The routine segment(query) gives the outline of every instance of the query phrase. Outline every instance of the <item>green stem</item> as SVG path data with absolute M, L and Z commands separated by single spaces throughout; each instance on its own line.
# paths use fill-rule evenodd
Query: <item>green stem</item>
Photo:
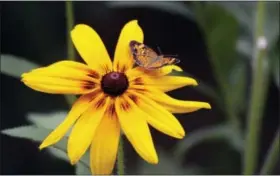
M 65 16 L 66 14 L 67 32 L 66 30 L 67 38 L 67 56 L 69 60 L 75 60 L 75 51 L 70 37 L 70 33 L 74 25 L 74 21 L 73 6 L 73 2 L 71 1 L 66 1 L 65 4 L 66 12 Z M 74 102 L 75 102 L 76 98 L 74 95 L 65 95 L 66 100 L 71 107 Z
M 73 6 L 73 2 L 71 1 L 67 1 L 65 2 L 66 4 L 66 15 L 67 31 L 67 53 L 68 59 L 73 60 L 75 60 L 75 53 L 73 45 L 70 37 L 70 33 L 74 26 L 74 21 Z
M 120 138 L 120 140 L 118 149 L 117 164 L 117 174 L 120 175 L 124 175 L 124 155 L 123 146 L 124 148 L 123 144 L 123 140 L 121 135 Z
M 267 83 L 268 79 L 267 68 L 264 67 L 265 59 L 264 61 L 265 53 L 265 49 L 257 47 L 257 44 L 259 37 L 264 36 L 263 27 L 264 27 L 265 9 L 265 2 L 259 0 L 257 5 L 256 24 L 256 29 L 254 37 L 255 50 L 254 51 L 252 69 L 253 67 L 253 77 L 251 90 L 249 110 L 248 113 L 248 125 L 246 137 L 246 142 L 244 158 L 243 165 L 244 163 L 243 172 L 244 175 L 252 175 L 256 171 L 256 167 L 258 159 L 259 134 L 262 120 L 264 105 L 267 89 Z
M 263 166 L 260 173 L 262 175 L 269 175 L 271 174 L 273 170 L 276 165 L 277 161 L 279 157 L 280 149 L 279 150 L 280 146 L 280 130 L 279 128 L 272 144 L 271 145 L 267 155 Z

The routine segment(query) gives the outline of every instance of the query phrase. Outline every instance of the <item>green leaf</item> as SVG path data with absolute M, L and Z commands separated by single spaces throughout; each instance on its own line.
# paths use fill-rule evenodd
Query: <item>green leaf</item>
M 28 139 L 39 142 L 42 142 L 52 131 L 52 129 L 41 128 L 34 125 L 27 125 L 29 126 L 14 127 L 16 128 L 6 129 L 1 131 L 1 133 L 14 137 L 16 137 Z M 67 137 L 64 137 L 57 143 L 53 145 L 57 148 L 65 151 L 65 149 L 67 145 Z
M 138 173 L 136 174 L 143 175 L 190 175 L 198 175 L 202 174 L 199 167 L 197 166 L 191 166 L 183 167 L 178 159 L 177 159 L 172 155 L 165 152 L 163 150 L 157 149 L 157 151 L 159 159 L 159 163 L 156 165 L 152 165 L 142 160 L 141 161 L 139 164 L 138 169 Z
M 192 20 L 193 18 L 193 14 L 190 10 L 190 9 L 183 5 L 185 4 L 181 2 L 170 2 L 144 1 L 113 1 L 111 2 L 106 2 L 109 7 L 114 8 L 150 8 L 160 10 L 169 13 L 177 15 L 181 15 L 183 17 L 189 19 L 187 20 Z
M 11 136 L 16 137 L 28 139 L 39 142 L 42 142 L 46 137 L 48 135 L 51 133 L 52 129 L 40 128 L 34 125 L 27 125 L 29 126 L 25 126 L 2 130 L 1 133 Z M 66 148 L 67 146 L 67 142 L 68 138 L 67 137 L 63 137 L 60 141 L 53 145 L 47 148 L 48 151 L 57 157 L 68 161 L 68 158 L 66 154 L 67 152 Z M 80 160 L 78 165 L 77 163 L 77 168 L 76 173 L 80 174 L 79 175 L 83 174 L 87 174 L 87 176 L 90 172 L 89 165 L 89 152 L 86 152 L 82 158 Z
M 8 129 L 1 131 L 1 133 L 14 137 L 29 139 L 34 141 L 41 142 L 50 134 L 52 130 L 50 129 L 39 128 L 33 125 L 27 125 L 29 126 L 24 126 Z M 64 137 L 57 143 L 53 145 L 53 147 L 60 150 L 65 151 L 66 146 L 67 142 L 67 138 L 65 137 Z M 50 152 L 54 153 L 54 149 Z M 64 158 L 62 157 L 61 157 L 59 158 Z
M 32 113 L 32 112 L 27 114 L 27 118 L 30 122 L 39 127 L 43 127 L 44 128 L 53 130 L 54 129 L 65 119 L 68 113 L 65 111 L 55 111 L 57 112 L 45 113 Z M 67 135 L 68 136 L 69 136 L 68 132 Z
M 238 24 L 235 18 L 227 11 L 223 8 L 217 5 L 213 4 L 207 4 L 204 6 L 201 5 L 200 2 L 195 2 L 195 12 L 197 17 L 198 23 L 201 27 L 205 35 L 209 54 L 212 67 L 213 67 L 215 76 L 222 92 L 222 93 L 226 92 L 228 76 L 230 75 L 230 71 L 235 63 L 236 61 L 236 49 L 235 51 L 237 41 L 238 33 Z
M 178 143 L 175 149 L 174 155 L 182 160 L 184 155 L 191 149 L 200 143 L 209 140 L 226 139 L 232 145 L 234 149 L 240 152 L 242 152 L 244 148 L 244 140 L 237 134 L 240 134 L 235 131 L 237 130 L 230 125 L 221 124 L 223 125 L 217 125 L 210 127 L 205 128 L 192 132 Z
M 76 170 L 75 169 L 76 175 L 91 175 L 91 171 L 89 166 L 88 165 L 88 161 L 90 160 L 85 160 L 85 158 L 81 159 L 75 166 Z M 67 155 L 67 152 L 66 151 L 59 148 L 51 147 L 50 147 L 47 149 L 49 153 L 50 153 L 58 158 L 63 159 L 61 160 L 69 161 L 69 159 Z M 87 153 L 84 155 L 88 155 L 88 151 Z
M 47 147 L 48 152 L 57 157 L 58 158 L 62 159 L 63 160 L 68 161 L 69 160 L 66 152 L 58 148 L 53 147 L 49 147 L 48 149 Z
M 244 103 L 246 99 L 247 74 L 246 69 L 246 62 L 237 51 L 239 48 L 242 52 L 242 56 L 251 57 L 253 53 L 252 43 L 250 42 L 252 33 L 244 36 L 240 36 L 240 23 L 232 13 L 217 3 L 207 3 L 203 6 L 198 2 L 194 2 L 197 18 L 206 38 L 210 60 L 214 74 L 219 86 L 219 92 L 222 108 L 230 122 L 234 124 L 238 129 L 240 125 L 238 119 L 240 111 L 244 110 Z M 227 2 L 228 5 L 233 3 Z
M 254 2 L 249 2 L 251 3 L 245 2 L 213 2 L 213 3 L 221 6 L 222 7 L 223 7 L 235 16 L 235 17 L 244 28 L 244 29 L 248 29 L 251 31 L 253 31 L 254 21 L 254 11 L 256 7 L 256 3 Z
M 82 162 L 78 162 L 76 165 L 76 175 L 91 175 L 91 171 L 89 167 L 89 166 L 86 165 L 81 163 Z
M 41 141 L 52 131 L 47 129 L 39 128 L 38 127 L 31 125 L 27 125 L 29 126 L 22 126 L 9 129 L 2 130 L 1 133 L 11 136 L 15 137 L 24 138 L 30 139 L 36 141 Z
M 21 78 L 21 75 L 26 72 L 28 72 L 33 69 L 40 67 L 39 65 L 25 59 L 24 58 L 11 55 L 7 54 L 2 54 L 1 57 L 1 73 L 17 78 Z M 65 95 L 65 97 L 70 106 L 71 106 L 76 99 L 77 98 L 73 95 Z
M 27 72 L 35 68 L 39 67 L 38 65 L 27 60 L 23 58 L 7 54 L 1 54 L 1 73 L 18 78 L 20 78 L 22 74 L 22 73 Z
M 61 141 L 56 144 L 55 144 L 52 146 L 47 148 L 49 152 L 51 152 L 53 155 L 66 161 L 69 161 L 69 159 L 67 155 L 67 151 L 66 149 L 67 143 L 66 143 L 67 138 L 65 138 L 66 140 Z M 89 151 L 87 151 L 81 158 L 77 164 L 75 165 L 76 169 L 76 171 L 75 171 L 77 175 L 91 175 L 91 172 L 89 164 Z
M 84 156 L 75 166 L 76 168 L 76 175 L 91 175 L 91 171 L 89 167 L 87 162 L 90 160 L 85 160 Z M 59 158 L 68 162 L 69 160 L 69 158 L 68 158 L 66 150 L 62 150 L 61 148 L 52 147 L 48 147 L 50 148 L 47 148 L 48 152 L 55 156 L 55 157 Z M 84 155 L 88 155 L 88 151 L 87 153 Z

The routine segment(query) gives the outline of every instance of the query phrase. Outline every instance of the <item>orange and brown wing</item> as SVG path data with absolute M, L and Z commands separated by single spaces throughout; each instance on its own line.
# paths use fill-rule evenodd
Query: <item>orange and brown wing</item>
M 179 59 L 175 58 L 160 56 L 159 55 L 158 59 L 149 65 L 148 65 L 147 69 L 157 69 L 167 65 L 171 65 L 179 63 L 180 61 Z
M 132 53 L 134 59 L 136 63 L 140 66 L 146 67 L 153 62 L 158 57 L 157 53 L 147 46 L 143 44 L 136 41 L 131 41 L 130 44 L 130 49 Z

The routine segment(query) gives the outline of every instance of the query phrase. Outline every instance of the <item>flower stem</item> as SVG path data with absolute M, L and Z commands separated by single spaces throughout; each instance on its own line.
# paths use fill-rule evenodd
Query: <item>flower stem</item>
M 75 60 L 75 52 L 70 36 L 70 32 L 72 29 L 74 25 L 74 21 L 73 6 L 73 2 L 71 1 L 67 1 L 65 2 L 66 14 L 66 19 L 67 27 L 66 31 L 67 37 L 66 35 L 67 41 L 67 56 L 69 60 Z M 73 95 L 65 95 L 66 100 L 71 107 L 72 105 L 76 99 L 77 98 Z
M 68 59 L 73 60 L 75 60 L 75 54 L 74 49 L 70 36 L 70 32 L 72 29 L 74 25 L 74 21 L 73 6 L 73 2 L 71 1 L 67 1 L 65 2 L 66 4 L 66 15 L 67 31 L 67 51 Z
M 124 155 L 123 146 L 124 148 L 123 144 L 123 140 L 121 135 L 120 138 L 118 150 L 117 163 L 117 174 L 120 175 L 124 175 Z
M 263 166 L 260 173 L 262 175 L 270 175 L 276 165 L 277 161 L 279 157 L 280 149 L 279 150 L 280 146 L 280 130 L 279 128 L 275 136 L 273 143 L 271 145 L 267 155 Z
M 248 125 L 246 137 L 246 142 L 244 158 L 243 165 L 244 163 L 243 172 L 244 175 L 252 175 L 256 171 L 256 167 L 258 159 L 259 134 L 262 120 L 265 99 L 266 97 L 268 77 L 267 71 L 268 69 L 265 64 L 268 61 L 264 59 L 266 54 L 265 49 L 258 46 L 260 37 L 264 37 L 264 33 L 263 28 L 264 28 L 265 8 L 265 2 L 261 1 L 257 1 L 256 24 L 254 38 L 254 44 L 255 44 L 253 56 L 253 62 L 252 67 L 253 71 L 252 85 L 251 89 L 250 102 L 248 114 L 248 121 L 247 125 Z

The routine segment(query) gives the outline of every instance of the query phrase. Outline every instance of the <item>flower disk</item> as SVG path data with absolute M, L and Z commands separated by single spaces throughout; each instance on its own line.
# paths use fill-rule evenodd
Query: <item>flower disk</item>
M 101 86 L 104 92 L 112 96 L 118 96 L 124 93 L 127 89 L 129 84 L 128 85 L 128 80 L 125 74 L 124 73 L 116 72 L 110 72 L 103 76 L 101 83 Z

